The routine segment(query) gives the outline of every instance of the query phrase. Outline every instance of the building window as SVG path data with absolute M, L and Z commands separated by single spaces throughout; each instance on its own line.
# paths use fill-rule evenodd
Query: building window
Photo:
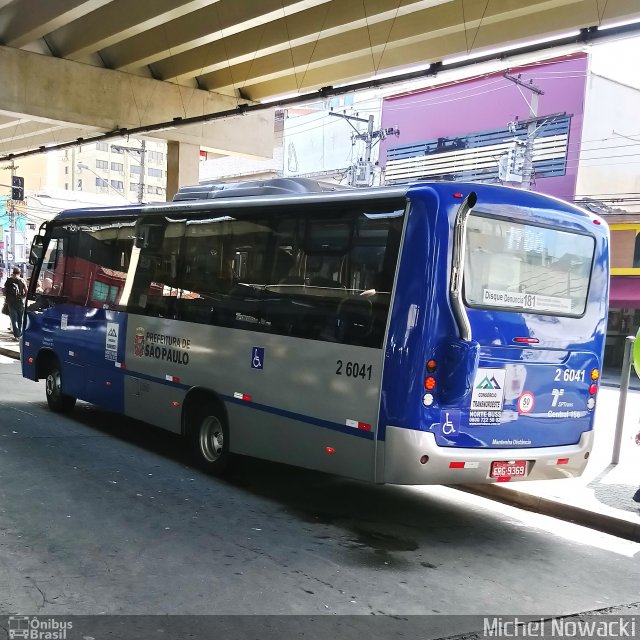
M 138 192 L 139 190 L 140 185 L 136 183 L 130 183 L 130 191 L 133 192 Z
M 114 303 L 121 288 L 117 286 L 110 286 L 106 284 L 95 280 L 91 297 L 92 301 L 107 303 Z
M 97 169 L 108 170 L 108 165 L 109 167 L 108 161 L 104 160 L 96 160 L 96 167 Z
M 123 181 L 115 180 L 111 180 L 111 186 L 115 189 L 121 191 L 123 191 L 124 187 L 124 185 Z
M 99 151 L 108 151 L 108 147 L 109 148 L 107 143 L 99 142 L 97 143 L 96 144 L 96 149 Z
M 108 183 L 105 179 L 98 177 L 97 176 L 95 181 L 96 187 L 108 187 Z
M 152 151 L 148 151 L 148 157 L 149 161 L 158 164 L 162 164 L 164 161 L 164 155 L 162 152 Z
M 636 235 L 634 252 L 633 263 L 633 268 L 640 268 L 640 234 Z
M 151 168 L 151 166 L 148 170 L 148 175 L 151 177 L 155 177 L 162 178 L 162 173 L 163 173 L 161 169 Z
M 140 175 L 141 173 L 141 167 L 136 165 L 131 165 L 130 168 L 130 175 Z
M 115 172 L 122 173 L 123 173 L 124 167 L 123 163 L 111 162 L 111 170 Z

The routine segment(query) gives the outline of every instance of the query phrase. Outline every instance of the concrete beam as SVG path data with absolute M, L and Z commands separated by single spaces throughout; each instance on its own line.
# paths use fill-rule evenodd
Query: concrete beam
M 155 77 L 183 82 L 193 77 L 200 76 L 244 63 L 250 63 L 277 54 L 288 53 L 303 45 L 313 45 L 341 34 L 351 35 L 361 30 L 365 35 L 371 27 L 381 22 L 392 22 L 404 16 L 410 16 L 449 0 L 415 0 L 398 4 L 397 0 L 377 0 L 374 12 L 371 6 L 366 9 L 362 3 L 335 0 L 327 5 L 321 5 L 296 14 L 274 20 L 265 24 L 261 24 L 241 33 L 226 36 L 224 42 L 219 41 L 184 52 L 174 52 L 170 58 L 158 62 L 152 65 Z M 418 29 L 424 30 L 425 23 L 411 19 Z M 238 79 L 245 77 L 239 74 Z
M 243 90 L 243 94 L 253 100 L 372 76 L 377 73 L 473 52 L 477 52 L 506 44 L 514 44 L 545 35 L 563 32 L 597 24 L 604 19 L 621 19 L 640 15 L 638 0 L 617 0 L 611 3 L 604 16 L 593 2 L 585 0 L 537 0 L 516 5 L 506 0 L 493 0 L 483 13 L 484 3 L 470 4 L 465 21 L 453 13 L 450 5 L 441 5 L 371 25 L 367 28 L 329 35 L 325 30 L 317 41 L 233 65 L 217 66 L 217 71 L 199 76 L 199 85 L 220 92 Z
M 107 4 L 111 0 L 36 0 L 27 0 L 23 2 L 15 2 L 5 7 L 0 10 L 0 28 L 1 40 L 6 46 L 21 47 L 74 20 Z
M 179 131 L 181 142 L 199 146 L 204 150 L 223 155 L 234 155 L 257 159 L 271 158 L 273 153 L 274 123 L 274 110 L 265 110 L 246 116 L 240 116 L 203 124 L 197 124 L 180 127 Z M 254 131 L 270 131 L 269 144 L 255 148 L 252 144 L 252 138 Z M 176 140 L 175 129 L 155 133 L 153 137 L 168 140 Z M 230 149 L 235 150 L 231 154 Z
M 263 0 L 247 3 L 236 0 L 221 0 L 216 5 L 207 7 L 172 21 L 169 27 L 157 27 L 120 43 L 104 49 L 101 54 L 106 64 L 112 68 L 135 71 L 146 65 L 211 44 L 257 27 L 263 27 L 271 21 L 305 11 L 315 6 L 326 4 L 330 0 Z M 259 39 L 255 39 L 250 36 L 249 43 L 254 49 Z
M 191 117 L 214 113 L 236 107 L 237 101 L 231 97 L 151 79 L 138 77 L 111 70 L 85 65 L 75 62 L 31 53 L 7 47 L 0 47 L 0 111 L 7 111 L 46 121 L 50 120 L 67 126 L 86 127 L 106 131 L 122 128 L 130 128 L 172 120 L 176 117 Z M 242 136 L 233 130 L 239 125 L 231 118 L 200 126 L 197 131 L 177 128 L 157 136 L 218 149 L 225 153 L 249 154 L 258 157 L 271 157 L 273 144 L 273 112 L 264 112 L 242 116 Z
M 144 31 L 145 40 L 154 28 L 158 28 L 158 36 L 162 31 L 166 36 L 168 23 L 208 5 L 219 2 L 219 0 L 156 0 L 152 3 L 134 2 L 130 0 L 115 0 L 96 11 L 60 28 L 48 35 L 47 40 L 57 56 L 75 60 L 81 59 L 84 55 L 96 52 L 130 39 Z

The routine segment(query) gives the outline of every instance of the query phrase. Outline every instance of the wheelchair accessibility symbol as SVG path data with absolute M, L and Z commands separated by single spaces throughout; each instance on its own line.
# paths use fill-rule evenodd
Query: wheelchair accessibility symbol
M 263 347 L 253 347 L 252 351 L 251 368 L 256 369 L 263 369 L 264 363 L 264 351 L 265 351 Z
M 460 410 L 451 409 L 449 410 L 441 410 L 440 417 L 441 433 L 445 436 L 450 436 L 458 433 L 460 424 L 460 418 L 461 414 Z

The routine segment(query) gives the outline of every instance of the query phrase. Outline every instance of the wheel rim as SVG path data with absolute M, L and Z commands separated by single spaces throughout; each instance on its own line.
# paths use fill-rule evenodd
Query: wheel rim
M 203 421 L 200 428 L 200 435 L 199 440 L 201 453 L 205 460 L 209 462 L 216 462 L 221 456 L 223 451 L 224 441 L 223 430 L 222 425 L 218 419 L 214 416 L 208 416 Z
M 46 393 L 48 397 L 54 398 L 58 396 L 60 391 L 60 376 L 59 372 L 55 371 L 47 375 L 46 382 Z

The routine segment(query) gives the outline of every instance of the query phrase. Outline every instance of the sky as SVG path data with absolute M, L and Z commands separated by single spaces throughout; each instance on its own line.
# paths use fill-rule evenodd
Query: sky
M 627 85 L 640 89 L 640 53 L 640 36 L 635 36 L 616 41 L 592 45 L 591 70 L 598 75 L 602 75 Z

